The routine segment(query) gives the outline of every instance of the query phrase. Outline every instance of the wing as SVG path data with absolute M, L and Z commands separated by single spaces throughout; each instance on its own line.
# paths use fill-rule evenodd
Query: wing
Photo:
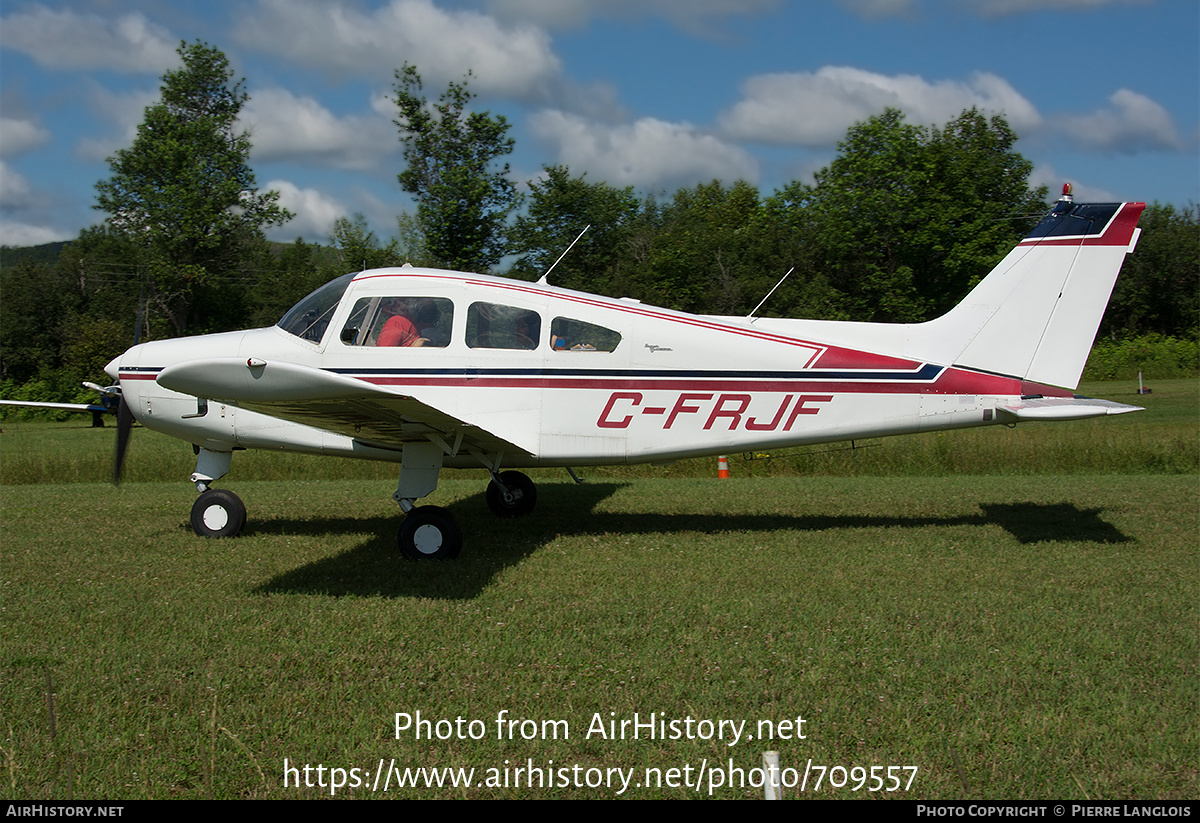
M 51 410 L 62 410 L 84 412 L 116 412 L 115 404 L 111 407 L 105 406 L 98 403 L 85 404 L 50 402 L 28 401 L 0 400 L 0 405 Z
M 235 358 L 213 358 L 188 361 L 163 368 L 156 383 L 170 390 L 222 402 L 321 429 L 341 433 L 373 446 L 395 447 L 406 442 L 428 440 L 432 436 L 440 438 L 456 452 L 463 443 L 491 452 L 532 454 L 531 450 L 483 428 L 463 415 L 449 414 L 407 393 L 308 366 L 281 361 Z
M 95 410 L 104 411 L 104 407 L 85 404 L 27 401 L 0 400 L 0 405 L 4 405 L 20 407 L 62 410 L 81 411 L 91 411 Z
M 116 386 L 102 387 L 94 383 L 85 381 L 82 385 L 99 393 L 103 396 L 100 402 L 86 404 L 80 403 L 68 403 L 40 401 L 0 400 L 0 405 L 19 407 L 84 412 L 116 412 L 120 394 Z

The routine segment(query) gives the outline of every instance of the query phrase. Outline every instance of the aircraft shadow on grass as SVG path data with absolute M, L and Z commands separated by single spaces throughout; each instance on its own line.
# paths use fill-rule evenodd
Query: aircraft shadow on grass
M 725 532 L 816 531 L 886 527 L 921 528 L 932 526 L 1000 526 L 1022 544 L 1045 542 L 1078 542 L 1121 543 L 1133 540 L 1100 517 L 1102 508 L 1083 509 L 1072 503 L 980 503 L 981 513 L 951 516 L 803 515 L 717 513 L 677 514 L 594 512 L 596 506 L 628 483 L 589 483 L 578 486 L 559 486 L 543 497 L 535 514 L 525 519 L 492 520 L 480 493 L 448 506 L 464 523 L 479 520 L 479 550 L 453 563 L 410 562 L 400 556 L 391 530 L 394 518 L 259 519 L 245 533 L 314 536 L 363 532 L 379 533 L 359 546 L 286 572 L 255 588 L 254 593 L 275 593 L 469 599 L 479 594 L 503 569 L 516 565 L 558 537 L 593 534 L 626 535 L 683 532 L 721 533 Z

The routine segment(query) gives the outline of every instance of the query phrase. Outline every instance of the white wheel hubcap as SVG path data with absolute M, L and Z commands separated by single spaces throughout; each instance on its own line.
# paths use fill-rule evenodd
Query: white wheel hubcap
M 433 554 L 440 550 L 443 541 L 442 534 L 439 528 L 430 524 L 426 524 L 417 528 L 413 535 L 413 542 L 418 552 L 426 555 Z
M 218 531 L 224 528 L 229 522 L 229 513 L 223 506 L 217 505 L 212 505 L 205 508 L 202 519 L 205 527 L 211 531 Z

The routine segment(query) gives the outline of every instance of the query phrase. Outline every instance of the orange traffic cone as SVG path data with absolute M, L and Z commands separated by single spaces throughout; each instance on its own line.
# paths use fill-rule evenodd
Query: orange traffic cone
M 727 457 L 721 454 L 718 458 L 718 478 L 729 478 L 729 471 Z

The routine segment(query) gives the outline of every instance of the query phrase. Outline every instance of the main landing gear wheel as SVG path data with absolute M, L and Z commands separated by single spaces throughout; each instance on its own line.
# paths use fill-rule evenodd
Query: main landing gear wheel
M 214 538 L 235 536 L 240 532 L 246 522 L 246 509 L 239 497 L 228 490 L 210 488 L 202 493 L 196 500 L 191 511 L 190 522 L 195 533 L 200 536 Z
M 499 474 L 500 484 L 493 480 L 488 484 L 485 496 L 489 507 L 496 516 L 506 518 L 522 517 L 531 513 L 536 503 L 537 495 L 536 486 L 529 477 L 518 471 L 507 471 Z
M 454 517 L 445 509 L 435 506 L 422 506 L 411 509 L 405 516 L 401 524 L 398 536 L 399 549 L 404 556 L 411 559 L 453 559 L 459 555 L 462 545 L 462 533 Z

